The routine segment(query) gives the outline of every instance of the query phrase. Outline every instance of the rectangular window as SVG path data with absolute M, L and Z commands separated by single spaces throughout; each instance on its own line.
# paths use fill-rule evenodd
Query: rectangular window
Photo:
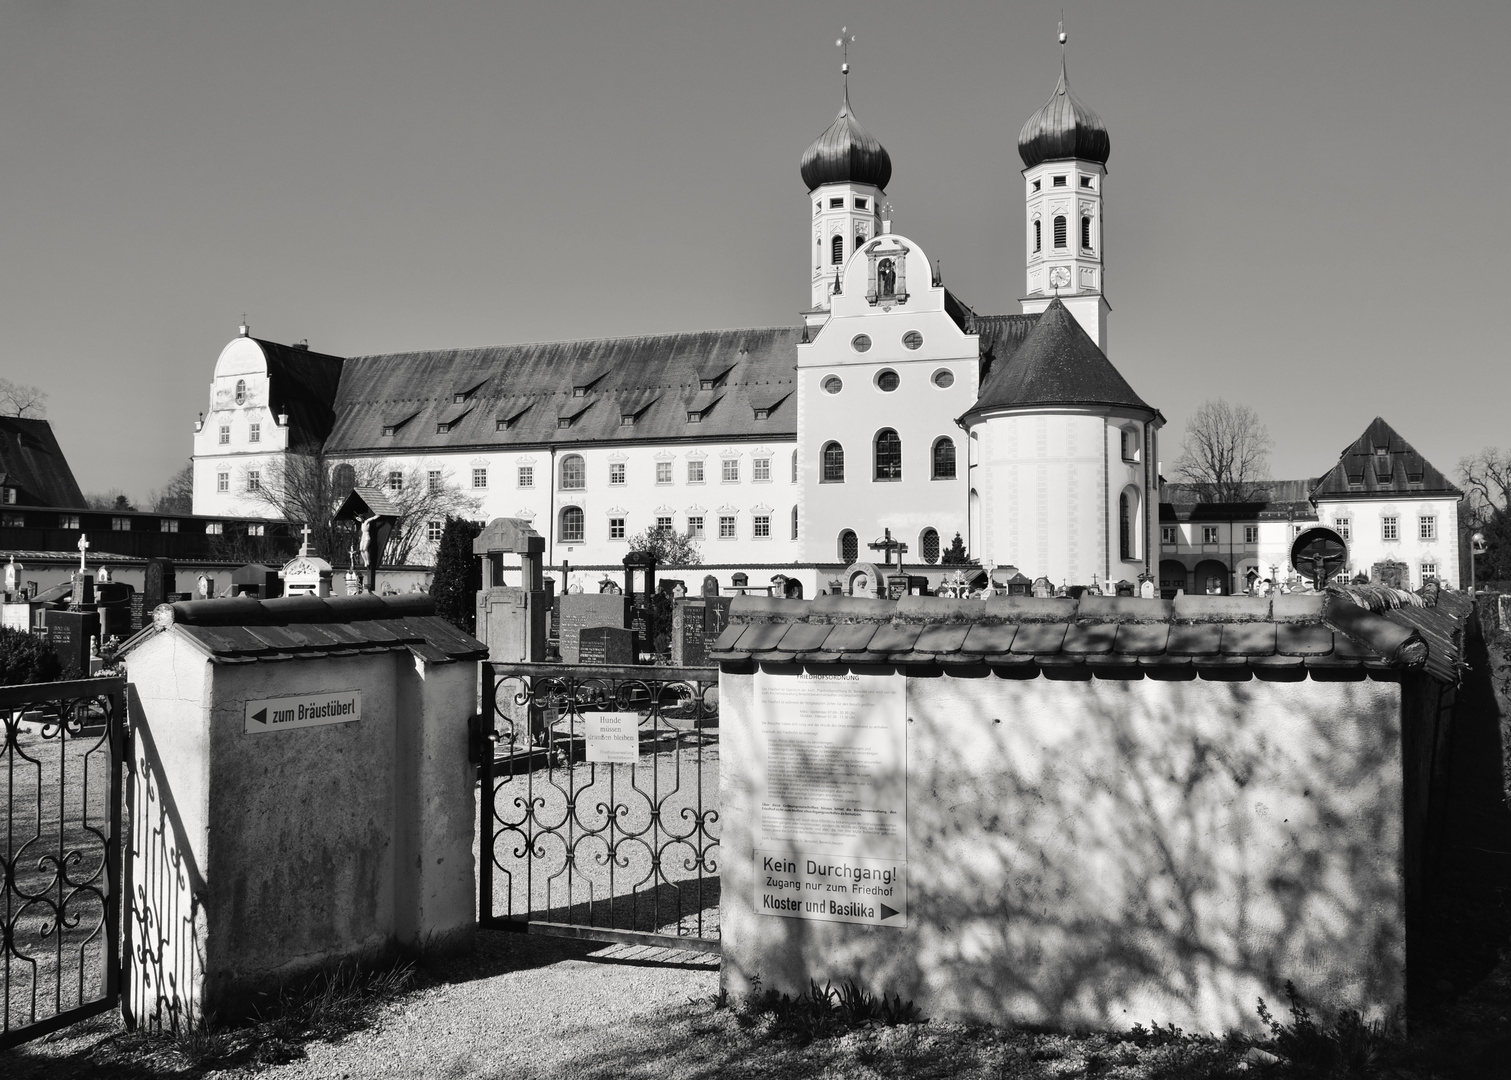
M 582 542 L 584 538 L 584 517 L 580 510 L 569 508 L 561 517 L 560 534 L 560 540 L 564 543 L 574 544 Z
M 722 482 L 738 482 L 739 478 L 739 460 L 736 458 L 727 458 L 722 460 L 722 465 L 721 478 Z
M 1086 188 L 1088 189 L 1092 187 L 1092 178 L 1087 176 L 1080 177 L 1080 184 L 1082 188 Z
M 1203 544 L 1215 544 L 1219 543 L 1219 529 L 1215 526 L 1202 526 L 1202 540 Z
M 769 515 L 757 515 L 753 517 L 754 525 L 754 532 L 753 534 L 756 539 L 766 539 L 770 538 L 771 534 L 770 524 L 771 520 Z
M 247 526 L 247 535 L 250 536 L 260 537 L 265 535 L 265 525 L 260 523 L 254 523 Z
M 1419 539 L 1426 540 L 1436 540 L 1436 529 L 1435 516 L 1421 516 L 1419 519 Z
M 1067 183 L 1067 177 L 1063 175 L 1058 176 L 1054 176 L 1052 180 L 1052 186 L 1057 187 L 1064 187 Z
M 625 519 L 621 517 L 613 517 L 609 519 L 609 538 L 612 540 L 620 540 L 625 538 Z
M 770 458 L 756 458 L 753 462 L 753 480 L 759 482 L 770 481 L 771 477 L 771 462 Z
M 1256 525 L 1246 525 L 1244 528 L 1244 545 L 1251 546 L 1257 545 L 1259 538 L 1259 527 Z
M 693 539 L 703 539 L 705 536 L 704 517 L 701 515 L 690 515 L 688 519 L 688 536 Z
M 1300 534 L 1303 530 L 1303 525 L 1301 524 L 1292 523 L 1290 527 L 1290 539 L 1294 541 Z
M 428 542 L 435 543 L 440 542 L 444 528 L 444 522 L 436 520 L 429 520 L 426 526 L 426 537 Z
M 387 473 L 387 488 L 391 491 L 401 491 L 403 487 L 403 476 L 402 471 L 394 470 Z
M 9 528 L 22 528 L 25 524 L 24 514 L 12 512 L 6 512 L 0 520 L 0 523 Z
M 1335 530 L 1344 541 L 1351 539 L 1351 519 L 1347 517 L 1340 517 L 1335 519 Z
M 249 442 L 260 442 L 260 422 L 254 422 L 249 425 Z
M 687 467 L 687 478 L 689 483 L 704 483 L 704 462 L 700 459 L 688 460 Z
M 230 476 L 229 472 L 219 472 L 217 475 L 217 492 L 228 492 Z
M 176 519 L 162 519 L 160 522 L 160 532 L 167 533 L 175 533 L 179 532 L 180 522 Z
M 854 207 L 859 210 L 866 210 L 868 207 L 868 199 L 864 198 L 854 198 Z
M 256 491 L 261 490 L 260 474 L 260 470 L 249 470 L 247 477 L 247 491 Z
M 488 481 L 487 471 L 486 467 L 472 468 L 472 487 L 475 489 L 486 489 Z
M 230 443 L 230 432 L 231 430 L 229 425 L 220 425 L 218 432 L 218 443 L 222 446 Z
M 1381 538 L 1387 541 L 1399 540 L 1398 521 L 1398 516 L 1384 516 L 1381 523 L 1382 527 Z
M 736 519 L 734 515 L 720 515 L 719 520 L 719 539 L 733 539 L 736 535 Z
M 830 208 L 843 208 L 844 204 L 844 201 L 842 197 L 838 197 L 834 198 L 830 198 L 829 203 Z
M 517 478 L 518 486 L 522 488 L 529 488 L 533 487 L 533 466 L 529 465 L 522 465 L 517 467 Z
M 1173 545 L 1177 544 L 1177 527 L 1161 527 L 1161 540 L 1162 544 Z
M 658 516 L 656 519 L 656 531 L 670 533 L 673 529 L 673 518 L 670 516 Z
M 1134 461 L 1134 444 L 1133 433 L 1125 429 L 1121 431 L 1121 455 L 1124 461 Z
M 656 468 L 655 482 L 658 484 L 671 484 L 673 479 L 672 474 L 672 462 L 668 461 L 657 461 Z
M 429 470 L 427 473 L 427 484 L 428 492 L 433 494 L 441 492 L 443 486 L 442 473 L 440 470 Z
M 1437 564 L 1434 562 L 1423 562 L 1420 567 L 1421 580 L 1424 585 L 1431 580 L 1435 580 L 1438 576 Z
M 622 485 L 625 483 L 626 471 L 624 463 L 610 463 L 609 468 L 609 483 L 612 485 Z
M 78 515 L 62 515 L 59 519 L 59 528 L 67 530 L 75 530 L 80 528 L 80 520 Z
M 223 523 L 218 521 L 206 522 L 205 529 L 205 535 L 222 535 L 223 531 Z
M 123 517 L 112 517 L 112 531 L 130 531 L 131 527 L 131 519 Z

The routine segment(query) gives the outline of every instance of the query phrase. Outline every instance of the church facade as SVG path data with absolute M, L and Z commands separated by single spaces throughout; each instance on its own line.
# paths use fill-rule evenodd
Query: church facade
M 944 553 L 958 534 L 974 561 L 1069 585 L 1152 579 L 1167 587 L 1206 590 L 1191 567 L 1176 587 L 1176 558 L 1160 559 L 1173 534 L 1159 516 L 1159 410 L 1143 400 L 1107 357 L 1109 305 L 1103 293 L 1102 200 L 1110 142 L 1102 121 L 1070 91 L 1063 60 L 1058 85 L 1019 134 L 1026 229 L 1025 289 L 1019 314 L 980 314 L 942 285 L 921 242 L 892 230 L 884 202 L 892 167 L 886 148 L 857 121 L 846 89 L 840 113 L 800 159 L 809 224 L 808 304 L 799 325 L 344 357 L 253 338 L 245 326 L 217 360 L 208 411 L 195 428 L 195 513 L 260 517 L 267 509 L 256 493 L 286 455 L 319 446 L 329 459 L 380 461 L 389 484 L 454 485 L 478 501 L 477 518 L 522 517 L 545 537 L 547 564 L 592 568 L 619 565 L 633 536 L 653 528 L 688 534 L 699 543 L 703 564 L 725 580 L 742 570 L 754 586 L 777 574 L 797 579 L 811 596 L 855 563 L 895 561 L 938 580 Z M 1229 559 L 1222 591 L 1241 585 Z

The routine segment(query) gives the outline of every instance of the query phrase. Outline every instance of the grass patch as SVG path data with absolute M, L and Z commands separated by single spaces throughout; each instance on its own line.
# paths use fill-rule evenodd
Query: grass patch
M 828 982 L 821 988 L 811 979 L 809 989 L 796 997 L 770 989 L 762 991 L 758 975 L 753 981 L 753 991 L 736 1012 L 749 1026 L 762 1017 L 770 1018 L 769 1030 L 772 1035 L 807 1041 L 876 1026 L 892 1027 L 926 1022 L 911 1000 L 905 1002 L 896 994 L 889 996 L 884 992 L 878 997 L 848 979 L 837 988 Z M 721 995 L 716 1004 L 728 1004 Z

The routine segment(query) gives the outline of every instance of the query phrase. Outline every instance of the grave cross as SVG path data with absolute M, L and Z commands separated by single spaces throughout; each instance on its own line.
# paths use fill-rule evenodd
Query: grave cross
M 80 572 L 86 571 L 85 558 L 85 554 L 90 546 L 87 540 L 87 536 L 81 533 L 77 546 L 80 553 Z
M 902 564 L 901 556 L 908 551 L 908 544 L 895 540 L 890 535 L 890 529 L 886 528 L 882 539 L 868 543 L 870 549 L 884 551 L 884 566 L 890 566 L 893 551 L 897 552 L 899 559 L 899 568 Z
M 302 555 L 309 555 L 309 538 L 312 531 L 306 522 L 302 529 L 303 542 L 300 553 Z

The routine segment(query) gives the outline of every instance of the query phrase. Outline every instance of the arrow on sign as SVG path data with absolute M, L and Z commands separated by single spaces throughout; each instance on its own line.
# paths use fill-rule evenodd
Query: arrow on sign
M 891 908 L 884 903 L 880 903 L 880 908 L 882 922 L 901 913 Z
M 252 714 L 251 719 L 261 724 L 266 725 L 267 721 L 266 720 L 267 710 L 264 709 Z

